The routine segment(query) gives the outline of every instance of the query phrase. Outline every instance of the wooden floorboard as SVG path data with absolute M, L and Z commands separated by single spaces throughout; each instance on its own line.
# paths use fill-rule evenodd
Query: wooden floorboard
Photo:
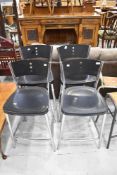
M 8 82 L 1 82 L 0 85 L 0 132 L 2 130 L 5 120 L 5 118 L 3 110 L 3 106 L 6 101 L 11 94 L 15 91 L 16 87 L 15 83 L 11 82 L 6 83 Z

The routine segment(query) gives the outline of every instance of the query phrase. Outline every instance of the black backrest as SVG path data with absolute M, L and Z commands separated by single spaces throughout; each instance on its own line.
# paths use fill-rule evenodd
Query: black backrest
M 57 48 L 59 55 L 59 56 L 61 60 L 62 61 L 69 58 L 88 58 L 90 49 L 90 45 L 80 44 L 71 44 L 69 45 L 64 45 L 60 47 Z
M 47 78 L 48 74 L 48 69 L 49 65 L 48 61 L 39 60 L 35 60 L 33 59 L 31 60 L 22 60 L 10 63 L 11 70 L 12 70 L 14 75 L 16 76 L 14 77 L 18 77 L 26 75 L 38 75 L 43 78 L 40 79 L 42 79 Z
M 21 50 L 22 59 L 36 59 L 41 58 L 39 59 L 44 59 L 46 60 L 47 58 L 48 62 L 51 58 L 52 50 L 52 46 L 48 45 L 32 45 L 28 46 L 24 46 L 20 48 Z
M 64 78 L 67 79 L 75 80 L 79 81 L 78 80 L 80 81 L 84 78 L 82 77 L 87 78 L 85 77 L 89 75 L 96 76 L 96 78 L 99 74 L 101 70 L 102 65 L 101 61 L 90 59 L 71 59 L 73 60 L 69 59 L 71 60 L 66 60 L 62 62 L 62 66 L 63 70 L 62 70 L 64 73 Z

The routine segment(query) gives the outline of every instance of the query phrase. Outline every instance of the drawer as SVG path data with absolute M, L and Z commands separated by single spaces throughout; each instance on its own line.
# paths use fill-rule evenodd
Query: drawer
M 102 19 L 82 19 L 82 24 L 100 24 L 100 20 Z
M 47 29 L 70 29 L 71 27 L 71 29 L 75 28 L 76 25 L 74 24 L 46 24 L 45 27 Z
M 32 25 L 39 24 L 39 21 L 37 20 L 27 20 L 23 21 L 20 21 L 20 24 L 23 25 Z
M 50 19 L 52 20 L 49 19 L 47 20 L 43 20 L 39 21 L 42 23 L 40 24 L 46 24 L 44 25 L 49 24 L 79 24 L 80 23 L 80 19 Z

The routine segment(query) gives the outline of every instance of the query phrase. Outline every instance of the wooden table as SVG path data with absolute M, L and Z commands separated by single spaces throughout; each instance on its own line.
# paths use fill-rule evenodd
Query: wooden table
M 8 82 L 9 83 L 4 82 L 2 83 L 0 83 L 0 151 L 4 160 L 5 159 L 7 158 L 3 153 L 1 146 L 1 133 L 4 126 L 5 120 L 5 115 L 3 111 L 3 106 L 6 101 L 11 94 L 15 91 L 16 87 L 15 83 L 11 82 L 10 83 Z

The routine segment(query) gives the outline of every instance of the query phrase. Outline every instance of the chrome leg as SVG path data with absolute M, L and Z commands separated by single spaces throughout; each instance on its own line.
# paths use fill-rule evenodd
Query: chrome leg
M 102 141 L 103 132 L 104 128 L 107 115 L 108 114 L 104 114 L 104 115 L 101 128 L 99 140 L 98 148 L 100 148 Z
M 52 137 L 54 134 L 54 125 L 55 119 L 53 117 L 51 120 L 51 124 L 48 126 L 50 126 Z M 48 115 L 48 119 L 51 118 L 51 113 L 49 111 Z
M 62 115 L 63 117 L 61 110 L 61 100 L 62 102 L 61 98 L 62 100 L 62 95 L 64 90 L 64 86 L 62 84 L 60 88 L 59 101 L 59 122 L 63 121 L 62 120 Z
M 6 159 L 8 157 L 3 153 L 3 151 L 2 152 L 1 135 L 0 135 L 0 153 L 1 153 L 3 159 Z M 1 134 L 1 133 L 0 133 Z
M 49 99 L 49 104 L 50 110 L 52 113 L 52 115 L 55 122 L 56 120 L 56 116 L 51 102 L 50 101 Z
M 62 83 L 60 86 L 60 90 L 58 100 L 58 112 L 59 116 L 58 114 L 59 118 L 59 120 L 58 118 L 59 122 L 61 122 L 62 117 L 60 116 L 62 115 L 61 112 L 61 97 L 63 89 L 62 85 L 63 87 Z
M 59 114 L 59 122 L 63 121 L 62 120 L 63 115 L 60 109 Z
M 59 149 L 62 136 L 64 123 L 65 121 L 65 115 L 63 113 L 63 115 L 60 128 L 60 133 L 58 143 L 57 149 Z
M 51 84 L 51 87 L 53 99 L 56 113 L 57 113 L 57 115 L 56 117 L 54 112 L 55 120 L 58 121 L 58 116 L 57 118 L 58 114 L 57 104 L 56 100 L 54 90 L 53 84 Z
M 5 114 L 5 115 L 8 125 L 10 132 L 11 137 L 13 142 L 14 148 L 16 145 L 16 143 L 14 138 L 12 129 L 11 125 L 8 114 Z
M 49 115 L 45 114 L 47 126 L 48 126 L 48 129 L 51 141 L 54 153 L 56 150 L 56 149 L 54 141 L 51 130 L 48 118 L 48 116 Z

